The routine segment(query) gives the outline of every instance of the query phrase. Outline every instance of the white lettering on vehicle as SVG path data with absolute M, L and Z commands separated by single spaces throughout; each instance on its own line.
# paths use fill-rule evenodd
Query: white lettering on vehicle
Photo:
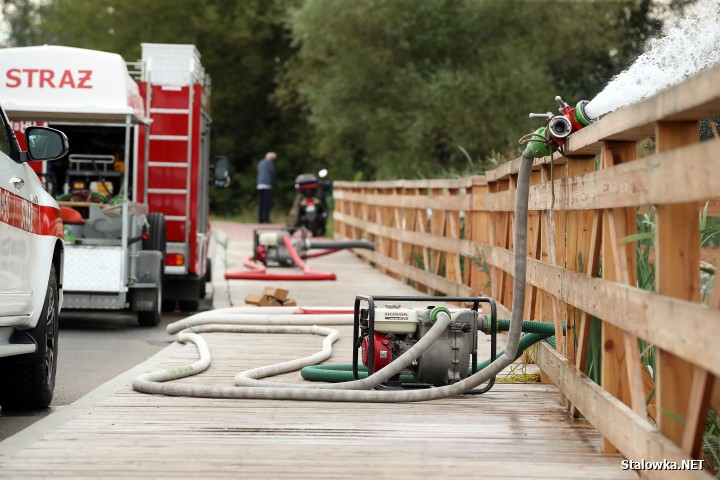
M 44 88 L 61 89 L 65 88 L 76 89 L 90 89 L 94 86 L 90 84 L 93 72 L 92 70 L 73 70 L 67 69 L 61 72 L 48 69 L 33 69 L 25 68 L 23 69 L 16 68 L 7 70 L 5 87 L 10 88 L 17 88 L 21 87 L 34 88 Z
M 27 127 L 33 126 L 37 126 L 39 122 L 31 121 L 13 121 L 12 123 L 12 127 L 14 131 L 24 133 Z
M 3 222 L 7 223 L 9 219 L 10 213 L 10 196 L 7 190 L 0 189 L 0 216 Z
M 33 232 L 33 205 L 27 199 L 22 199 L 22 207 L 21 228 L 31 233 Z

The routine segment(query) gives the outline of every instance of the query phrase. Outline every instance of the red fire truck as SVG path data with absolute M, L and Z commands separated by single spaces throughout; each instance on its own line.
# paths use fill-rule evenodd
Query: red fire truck
M 207 257 L 209 241 L 209 187 L 211 182 L 227 176 L 226 164 L 218 165 L 212 173 L 209 160 L 210 118 L 209 113 L 210 81 L 201 64 L 199 54 L 193 45 L 142 44 L 142 60 L 128 65 L 117 54 L 57 46 L 0 49 L 0 91 L 5 109 L 12 114 L 20 137 L 25 127 L 37 123 L 62 130 L 70 139 L 69 159 L 41 166 L 38 170 L 48 189 L 56 194 L 66 216 L 66 263 L 64 283 L 65 309 L 128 309 L 137 312 L 141 325 L 157 324 L 160 306 L 188 311 L 197 309 L 199 300 L 205 295 L 205 283 L 210 277 L 210 264 Z
M 145 102 L 145 110 L 151 121 L 149 131 L 139 130 L 138 158 L 145 159 L 137 171 L 135 192 L 136 200 L 147 204 L 151 212 L 163 212 L 166 223 L 167 249 L 165 257 L 164 293 L 166 301 L 178 301 L 181 311 L 197 310 L 199 299 L 205 296 L 206 281 L 210 281 L 211 267 L 208 251 L 210 234 L 209 211 L 209 185 L 218 183 L 222 185 L 227 173 L 226 165 L 210 165 L 210 105 L 211 83 L 202 66 L 199 53 L 194 45 L 154 44 L 142 43 L 143 76 L 139 79 L 140 92 Z

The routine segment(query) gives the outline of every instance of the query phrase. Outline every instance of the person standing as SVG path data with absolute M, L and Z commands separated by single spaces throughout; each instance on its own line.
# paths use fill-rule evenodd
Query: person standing
M 270 215 L 272 200 L 272 190 L 276 181 L 276 172 L 274 162 L 278 156 L 273 152 L 268 152 L 263 159 L 259 162 L 257 180 L 256 185 L 258 197 L 258 222 L 261 224 L 270 223 Z

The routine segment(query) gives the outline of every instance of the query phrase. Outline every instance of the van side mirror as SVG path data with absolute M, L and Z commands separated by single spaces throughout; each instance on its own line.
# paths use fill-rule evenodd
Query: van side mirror
M 213 177 L 212 184 L 216 187 L 222 188 L 226 188 L 229 184 L 230 180 L 229 171 L 229 162 L 226 156 L 216 156 L 214 163 L 211 167 L 213 171 Z
M 69 143 L 65 134 L 58 130 L 46 127 L 32 126 L 27 128 L 25 132 L 27 147 L 27 161 L 56 160 L 66 155 L 69 150 Z

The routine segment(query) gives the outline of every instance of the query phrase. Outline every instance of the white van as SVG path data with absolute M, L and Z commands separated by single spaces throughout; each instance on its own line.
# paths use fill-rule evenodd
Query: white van
M 44 408 L 50 404 L 53 394 L 57 361 L 58 335 L 58 316 L 62 303 L 64 232 L 60 209 L 56 201 L 44 190 L 40 181 L 27 162 L 46 160 L 57 160 L 68 153 L 68 138 L 60 131 L 44 127 L 32 126 L 25 130 L 27 152 L 23 152 L 5 112 L 0 107 L 0 237 L 0 405 L 4 408 Z

